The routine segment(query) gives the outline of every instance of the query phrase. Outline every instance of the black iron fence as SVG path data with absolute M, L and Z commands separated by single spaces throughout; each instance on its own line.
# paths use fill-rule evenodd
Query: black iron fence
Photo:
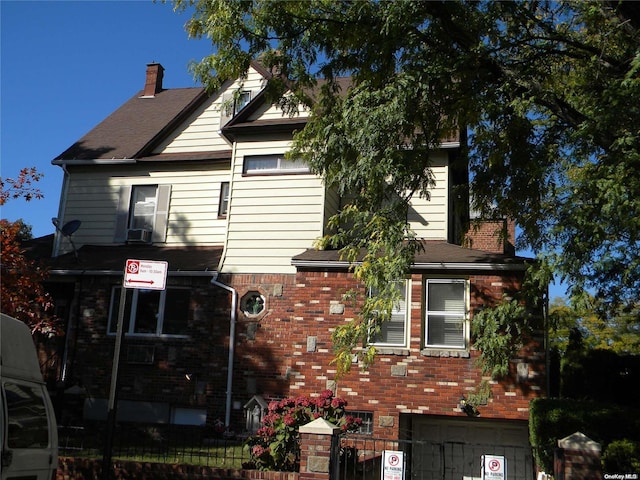
M 113 459 L 158 463 L 186 464 L 235 469 L 240 469 L 249 459 L 249 452 L 243 446 L 243 438 L 227 437 L 202 427 L 187 427 L 172 425 L 157 425 L 119 424 L 116 428 L 113 443 Z M 104 452 L 105 441 L 106 437 L 103 424 L 79 426 L 60 426 L 58 430 L 59 436 L 59 456 L 94 458 L 101 458 Z
M 402 470 L 404 480 L 469 480 L 481 478 L 482 455 L 502 456 L 506 460 L 507 476 L 511 480 L 535 480 L 534 462 L 531 448 L 524 446 L 504 446 L 473 444 L 450 442 L 436 443 L 417 440 L 398 440 L 378 439 L 366 436 L 347 435 L 341 439 L 339 454 L 340 459 L 339 480 L 380 480 L 382 476 L 384 450 L 402 452 Z

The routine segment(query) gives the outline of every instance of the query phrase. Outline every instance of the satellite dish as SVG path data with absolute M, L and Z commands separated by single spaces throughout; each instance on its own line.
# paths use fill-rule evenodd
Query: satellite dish
M 68 237 L 77 231 L 81 224 L 81 220 L 72 220 L 64 224 L 60 230 L 63 235 Z
M 55 217 L 51 219 L 57 231 L 59 231 L 63 236 L 67 238 L 71 245 L 75 256 L 78 261 L 78 253 L 75 245 L 71 237 L 71 235 L 77 231 L 81 224 L 81 221 L 76 219 L 70 221 L 66 223 L 61 227 L 59 227 L 59 220 Z

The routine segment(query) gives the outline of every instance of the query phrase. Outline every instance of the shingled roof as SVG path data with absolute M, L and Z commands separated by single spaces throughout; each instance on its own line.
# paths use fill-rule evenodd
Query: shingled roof
M 127 259 L 162 261 L 167 261 L 169 272 L 211 272 L 216 271 L 222 252 L 222 246 L 202 247 L 167 247 L 143 245 L 109 246 L 84 245 L 77 250 L 77 255 L 72 252 L 56 257 L 45 260 L 53 274 L 76 273 L 80 271 L 90 274 L 122 273 Z
M 424 241 L 421 250 L 416 253 L 412 266 L 412 270 L 454 270 L 463 271 L 486 270 L 522 270 L 526 269 L 526 263 L 536 261 L 530 258 L 514 256 L 466 248 L 443 241 Z M 339 250 L 321 250 L 310 249 L 292 258 L 292 264 L 300 269 L 307 268 L 329 268 L 342 269 L 350 267 L 348 262 L 342 259 Z
M 207 97 L 204 88 L 179 88 L 160 91 L 153 96 L 143 96 L 144 91 L 139 92 L 51 162 L 57 164 L 65 160 L 135 159 L 145 156 L 159 138 L 173 126 L 179 122 Z

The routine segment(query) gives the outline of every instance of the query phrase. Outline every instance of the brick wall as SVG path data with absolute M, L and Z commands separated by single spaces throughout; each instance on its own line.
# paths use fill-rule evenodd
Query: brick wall
M 511 377 L 497 383 L 482 376 L 475 364 L 478 352 L 471 350 L 467 355 L 451 351 L 425 351 L 421 345 L 423 284 L 421 275 L 413 275 L 411 311 L 412 319 L 410 348 L 383 350 L 372 367 L 364 372 L 355 364 L 350 374 L 336 381 L 336 370 L 332 365 L 331 334 L 337 325 L 354 320 L 358 314 L 358 306 L 344 300 L 343 295 L 354 286 L 351 274 L 344 272 L 313 272 L 296 273 L 295 280 L 281 279 L 284 286 L 279 295 L 267 298 L 267 313 L 257 321 L 256 335 L 248 335 L 246 331 L 251 322 L 240 319 L 237 347 L 235 395 L 243 399 L 242 382 L 254 388 L 243 395 L 245 401 L 256 392 L 266 397 L 313 395 L 327 388 L 336 388 L 337 395 L 346 399 L 350 410 L 374 411 L 374 434 L 391 438 L 398 434 L 400 414 L 423 414 L 465 416 L 457 407 L 460 397 L 474 391 L 483 380 L 490 380 L 492 393 L 487 405 L 480 407 L 482 417 L 527 420 L 529 401 L 541 394 L 544 383 L 544 357 L 541 338 L 523 349 L 522 358 L 514 360 Z M 471 310 L 491 304 L 520 286 L 520 280 L 517 276 L 475 275 L 470 278 L 472 286 Z M 227 282 L 237 285 L 236 278 L 227 276 Z M 520 368 L 521 378 L 517 376 L 517 362 L 524 363 Z M 271 290 L 270 282 L 265 282 L 264 292 Z M 259 277 L 252 277 L 255 284 L 262 285 Z
M 468 352 L 423 349 L 423 277 L 417 274 L 412 275 L 411 310 L 411 340 L 409 348 L 384 350 L 378 356 L 373 366 L 365 371 L 354 365 L 350 373 L 337 381 L 330 336 L 337 325 L 356 320 L 359 312 L 358 304 L 345 300 L 343 295 L 355 287 L 352 274 L 338 271 L 301 271 L 293 275 L 221 275 L 218 280 L 237 289 L 240 300 L 246 293 L 257 292 L 265 298 L 265 310 L 257 316 L 239 314 L 236 331 L 231 423 L 234 430 L 241 431 L 244 424 L 242 407 L 253 395 L 260 394 L 267 400 L 286 396 L 315 395 L 327 388 L 335 388 L 337 395 L 348 400 L 348 409 L 374 412 L 374 435 L 397 439 L 401 415 L 420 414 L 466 416 L 457 407 L 460 397 L 473 393 L 484 379 L 475 364 L 478 353 L 472 349 Z M 169 402 L 172 406 L 206 406 L 208 423 L 224 418 L 225 410 L 230 310 L 230 294 L 204 279 L 182 280 L 193 287 L 192 304 L 194 311 L 190 324 L 195 334 L 189 339 L 127 339 L 128 343 L 150 344 L 156 348 L 153 365 L 124 365 L 121 371 L 120 399 Z M 109 305 L 110 283 L 96 280 L 86 283 L 81 316 L 77 325 L 72 375 L 83 382 L 91 397 L 106 398 L 109 386 L 114 337 L 105 338 Z M 528 401 L 542 394 L 544 363 L 541 338 L 536 340 L 521 351 L 521 358 L 513 360 L 511 377 L 499 382 L 491 381 L 492 398 L 480 410 L 483 418 L 528 419 Z M 471 311 L 494 302 L 520 287 L 518 275 L 494 274 L 468 276 L 471 284 Z M 194 373 L 205 389 L 195 396 L 191 384 L 184 380 L 185 373 Z
M 512 220 L 477 220 L 472 222 L 468 231 L 463 241 L 463 245 L 473 249 L 498 253 L 515 254 L 515 249 L 514 244 L 516 236 L 515 227 L 515 222 Z

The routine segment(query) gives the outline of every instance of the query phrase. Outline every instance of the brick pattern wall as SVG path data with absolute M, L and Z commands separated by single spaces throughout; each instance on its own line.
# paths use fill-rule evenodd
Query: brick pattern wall
M 479 220 L 472 223 L 463 241 L 463 245 L 473 249 L 497 253 L 515 254 L 514 244 L 516 236 L 515 227 L 515 222 L 512 220 Z
M 422 276 L 412 276 L 411 321 L 411 342 L 409 348 L 384 350 L 372 367 L 365 371 L 354 365 L 350 374 L 336 381 L 336 370 L 332 365 L 331 334 L 337 325 L 354 320 L 358 314 L 358 306 L 344 300 L 343 295 L 354 286 L 352 275 L 345 272 L 307 272 L 296 273 L 295 281 L 280 279 L 284 286 L 279 295 L 267 298 L 267 313 L 259 319 L 255 335 L 247 335 L 248 322 L 240 319 L 237 347 L 239 352 L 234 375 L 237 379 L 235 395 L 242 398 L 242 379 L 256 389 L 246 392 L 245 399 L 258 392 L 267 398 L 283 396 L 314 395 L 327 388 L 335 388 L 337 395 L 346 399 L 350 410 L 374 411 L 374 435 L 392 438 L 398 434 L 400 414 L 423 414 L 465 416 L 457 407 L 460 397 L 474 391 L 483 380 L 490 381 L 492 393 L 487 405 L 479 407 L 483 417 L 527 420 L 529 401 L 542 393 L 544 362 L 541 337 L 521 351 L 521 358 L 514 360 L 511 377 L 499 382 L 483 377 L 474 363 L 479 353 L 472 350 L 465 355 L 454 351 L 425 351 L 422 345 L 422 301 L 424 297 Z M 469 278 L 472 285 L 471 310 L 491 304 L 520 286 L 520 280 L 517 276 L 476 275 Z M 229 284 L 237 285 L 236 278 L 227 277 Z M 271 285 L 265 281 L 263 291 L 270 291 Z M 255 283 L 262 285 L 258 277 L 253 277 Z
M 217 280 L 235 288 L 241 300 L 246 293 L 257 292 L 265 299 L 265 310 L 256 316 L 239 313 L 236 329 L 233 392 L 232 429 L 242 431 L 244 424 L 242 407 L 253 395 L 260 394 L 267 400 L 286 396 L 315 395 L 328 387 L 347 400 L 349 409 L 374 412 L 374 436 L 397 438 L 401 415 L 420 414 L 466 416 L 458 409 L 459 397 L 474 392 L 483 380 L 490 380 L 492 396 L 480 410 L 483 418 L 528 419 L 528 402 L 544 392 L 544 358 L 541 339 L 534 339 L 514 361 L 511 376 L 499 382 L 483 377 L 475 363 L 478 353 L 472 349 L 467 352 L 423 349 L 423 276 L 412 275 L 410 344 L 408 348 L 383 350 L 371 368 L 365 371 L 356 364 L 348 375 L 337 381 L 330 336 L 337 325 L 357 319 L 359 304 L 344 300 L 344 295 L 355 286 L 352 273 L 331 271 L 301 271 L 294 275 L 221 275 Z M 154 365 L 124 365 L 121 371 L 120 399 L 169 402 L 172 406 L 198 406 L 207 408 L 209 423 L 224 418 L 225 408 L 231 295 L 227 291 L 211 284 L 208 278 L 178 280 L 193 287 L 191 329 L 191 339 L 131 339 L 126 342 L 155 346 Z M 91 397 L 106 398 L 109 386 L 114 337 L 105 338 L 109 305 L 110 283 L 99 280 L 86 280 L 80 318 L 71 345 L 76 346 L 70 375 L 82 381 Z M 514 274 L 471 275 L 471 311 L 496 301 L 520 287 L 520 278 Z M 193 372 L 205 387 L 200 394 L 194 396 L 193 387 L 183 376 Z

